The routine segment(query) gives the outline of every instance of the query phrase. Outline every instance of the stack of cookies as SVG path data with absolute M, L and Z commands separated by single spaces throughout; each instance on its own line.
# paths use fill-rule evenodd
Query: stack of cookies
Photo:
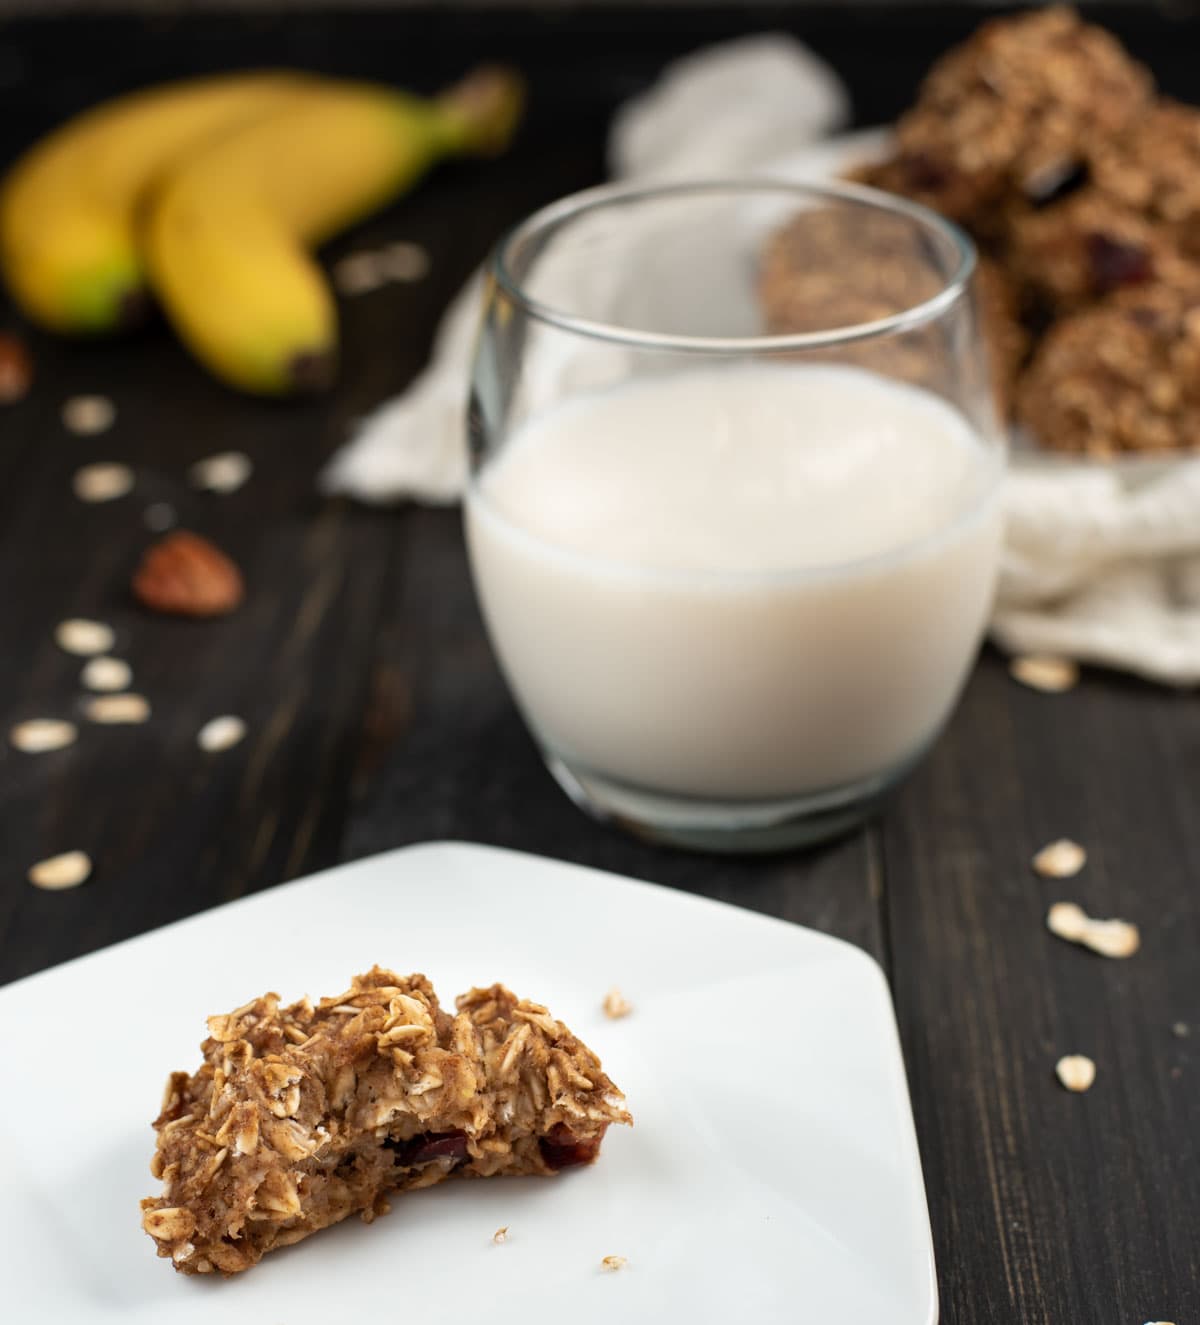
M 1111 35 L 1067 9 L 1053 8 L 989 22 L 935 64 L 920 87 L 917 103 L 898 122 L 893 156 L 855 173 L 858 180 L 926 204 L 966 228 L 981 250 L 986 285 L 982 301 L 1003 405 L 1045 447 L 1106 459 L 1123 452 L 1167 452 L 1200 447 L 1200 110 L 1157 98 L 1152 77 Z

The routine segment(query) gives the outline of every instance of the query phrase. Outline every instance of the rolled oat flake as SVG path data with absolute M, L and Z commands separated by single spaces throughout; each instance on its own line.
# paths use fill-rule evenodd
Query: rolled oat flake
M 28 870 L 28 880 L 35 886 L 44 890 L 66 890 L 82 884 L 91 874 L 92 864 L 90 857 L 85 852 L 76 850 L 61 854 L 36 863 Z
M 26 753 L 41 753 L 61 749 L 74 743 L 78 734 L 75 724 L 68 721 L 55 719 L 31 719 L 13 726 L 9 733 L 10 744 L 16 749 Z
M 89 656 L 109 653 L 115 641 L 114 630 L 105 623 L 77 618 L 64 620 L 56 627 L 54 638 L 59 647 L 68 653 L 79 656 Z

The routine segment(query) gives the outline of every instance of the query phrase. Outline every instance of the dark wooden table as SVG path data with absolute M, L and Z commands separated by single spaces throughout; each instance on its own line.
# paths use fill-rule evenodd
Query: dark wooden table
M 503 226 L 542 202 L 601 177 L 604 128 L 614 104 L 648 82 L 666 59 L 706 41 L 765 26 L 793 28 L 831 59 L 850 83 L 863 124 L 895 115 L 930 57 L 969 28 L 973 14 L 888 7 L 849 15 L 836 9 L 433 13 L 37 21 L 0 25 L 0 161 L 67 113 L 131 84 L 202 70 L 277 62 L 436 87 L 479 58 L 508 57 L 529 72 L 533 105 L 522 139 L 505 160 L 443 168 L 423 189 L 336 246 L 335 254 L 388 238 L 416 239 L 434 256 L 428 280 L 363 297 L 344 306 L 345 365 L 337 392 L 321 404 L 275 405 L 236 398 L 205 379 L 159 326 L 128 342 L 67 347 L 31 334 L 40 377 L 29 400 L 0 414 L 0 724 L 74 710 L 79 664 L 51 642 L 54 623 L 76 614 L 111 621 L 155 714 L 146 727 L 86 729 L 73 749 L 32 758 L 0 746 L 0 979 L 9 979 L 346 858 L 429 838 L 462 838 L 517 847 L 671 884 L 836 933 L 873 952 L 890 976 L 906 1056 L 938 1255 L 944 1321 L 1110 1325 L 1200 1321 L 1200 817 L 1200 705 L 1192 698 L 1097 674 L 1061 698 L 1019 689 L 995 656 L 984 656 L 948 732 L 875 825 L 823 851 L 758 860 L 704 858 L 648 848 L 585 820 L 543 770 L 498 677 L 469 586 L 457 513 L 431 510 L 369 511 L 314 496 L 314 475 L 359 415 L 403 386 L 424 361 L 437 314 Z M 129 572 L 149 537 L 140 512 L 160 498 L 238 557 L 251 589 L 244 609 L 215 625 L 150 618 L 129 601 Z M 1197 24 L 1119 8 L 1108 17 L 1175 95 L 1196 94 Z M 1050 938 L 1042 919 L 1058 897 L 1141 924 L 1144 950 L 1129 962 L 1105 961 Z M 188 463 L 225 447 L 246 450 L 257 465 L 253 482 L 230 498 L 199 498 L 183 482 Z M 71 472 L 88 459 L 118 459 L 137 466 L 137 495 L 111 505 L 82 506 L 70 495 Z M 94 856 L 94 879 L 73 893 L 39 893 L 23 877 L 32 861 L 75 847 Z M 83 390 L 107 393 L 120 409 L 115 429 L 97 440 L 68 436 L 58 420 L 62 399 Z M 1032 851 L 1061 834 L 1086 843 L 1090 862 L 1077 881 L 1049 885 L 1030 872 Z M 244 715 L 251 734 L 236 750 L 204 757 L 193 742 L 199 724 L 222 711 Z M 1100 1075 L 1088 1096 L 1069 1095 L 1054 1082 L 1055 1059 L 1078 1050 L 1095 1058 Z

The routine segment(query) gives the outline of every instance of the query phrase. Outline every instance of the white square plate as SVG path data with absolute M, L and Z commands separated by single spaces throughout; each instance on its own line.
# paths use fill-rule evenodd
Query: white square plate
M 446 1325 L 482 1318 L 494 1325 L 567 1317 L 575 1325 L 674 1321 L 881 1325 L 931 1325 L 937 1314 L 929 1225 L 899 1046 L 885 979 L 871 958 L 841 941 L 726 905 L 548 860 L 474 846 L 434 843 L 368 859 L 226 906 L 0 989 L 4 1087 L 0 1092 L 2 1316 L 12 1322 L 297 1325 L 391 1318 Z M 627 1097 L 636 1127 L 610 1129 L 598 1164 L 557 1178 L 450 1183 L 395 1200 L 392 1214 L 369 1227 L 350 1219 L 230 1280 L 176 1275 L 141 1230 L 138 1199 L 157 1190 L 148 1172 L 154 1117 L 169 1069 L 195 1067 L 206 1014 L 230 1009 L 269 988 L 288 998 L 336 992 L 373 963 L 428 973 L 446 1004 L 469 986 L 499 980 L 547 1005 L 597 1051 Z M 606 1020 L 599 1003 L 615 983 L 636 1008 L 625 1020 Z M 617 1273 L 600 1269 L 607 1254 L 629 1258 Z M 511 1229 L 503 1246 L 491 1241 L 499 1225 Z

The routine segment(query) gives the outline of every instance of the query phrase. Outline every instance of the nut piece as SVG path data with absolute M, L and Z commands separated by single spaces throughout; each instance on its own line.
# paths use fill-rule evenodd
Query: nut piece
M 602 1004 L 605 1015 L 611 1019 L 619 1019 L 628 1015 L 633 1009 L 633 1005 L 626 1001 L 618 988 L 614 986 L 607 993 Z
M 242 575 L 233 561 L 211 543 L 196 534 L 181 530 L 170 534 L 148 549 L 136 571 L 132 583 L 133 594 L 144 607 L 157 612 L 195 617 L 216 617 L 232 612 L 242 601 L 244 594 Z
M 195 1219 L 189 1211 L 181 1207 L 170 1207 L 148 1211 L 143 1218 L 143 1229 L 157 1240 L 174 1241 L 180 1238 L 187 1238 L 195 1229 Z
M 1046 655 L 1028 655 L 1014 658 L 1010 664 L 1009 671 L 1013 678 L 1027 687 L 1047 693 L 1061 693 L 1073 688 L 1079 680 L 1079 666 L 1072 660 Z
M 1047 916 L 1047 927 L 1058 937 L 1084 946 L 1101 955 L 1113 958 L 1125 958 L 1133 955 L 1140 947 L 1140 936 L 1137 926 L 1120 919 L 1099 920 L 1091 918 L 1074 902 L 1058 902 L 1051 907 Z
M 235 451 L 216 453 L 193 464 L 188 471 L 189 481 L 197 488 L 223 494 L 232 493 L 244 485 L 253 472 L 252 462 L 244 453 Z
M 26 753 L 40 753 L 60 749 L 70 745 L 77 739 L 77 727 L 69 721 L 53 719 L 32 719 L 11 727 L 9 734 L 10 744 L 16 749 Z
M 246 734 L 246 723 L 240 718 L 233 715 L 222 715 L 212 719 L 201 728 L 197 736 L 197 742 L 201 749 L 207 752 L 218 752 L 231 748 L 243 740 Z
M 1048 844 L 1035 855 L 1032 862 L 1034 870 L 1043 877 L 1059 879 L 1073 877 L 1081 871 L 1086 862 L 1086 851 L 1082 846 L 1070 839 L 1059 839 Z
M 67 619 L 56 627 L 54 638 L 59 647 L 66 652 L 79 656 L 89 656 L 107 653 L 114 645 L 115 635 L 111 627 L 103 623 L 85 619 Z
M 116 416 L 115 408 L 111 400 L 101 395 L 83 395 L 69 398 L 62 407 L 61 416 L 64 426 L 72 433 L 82 436 L 98 435 L 112 426 Z
M 110 692 L 126 690 L 132 682 L 133 677 L 132 670 L 128 663 L 122 660 L 107 656 L 98 656 L 90 659 L 81 671 L 80 682 L 85 689 L 101 692 Z
M 83 467 L 76 471 L 72 483 L 75 494 L 82 502 L 101 503 L 118 499 L 132 490 L 135 481 L 133 472 L 127 465 L 111 462 L 97 462 Z
M 146 722 L 151 714 L 150 704 L 143 695 L 133 693 L 100 695 L 87 701 L 84 706 L 84 716 L 90 721 L 103 725 L 138 724 Z
M 508 1226 L 502 1226 L 495 1231 L 492 1239 L 493 1243 L 498 1245 L 507 1241 L 508 1235 Z
M 1060 1082 L 1067 1090 L 1078 1093 L 1087 1091 L 1095 1081 L 1096 1069 L 1094 1061 L 1083 1055 L 1068 1055 L 1059 1059 L 1054 1069 Z
M 77 850 L 61 854 L 36 863 L 29 869 L 27 877 L 33 885 L 44 890 L 66 890 L 82 884 L 91 874 L 92 862 L 86 853 Z
M 602 1258 L 601 1265 L 604 1270 L 611 1271 L 617 1271 L 624 1267 L 627 1263 L 627 1258 L 619 1255 L 609 1255 Z
M 24 398 L 32 384 L 33 370 L 32 359 L 23 343 L 15 337 L 7 334 L 0 334 L 0 405 L 13 404 Z

